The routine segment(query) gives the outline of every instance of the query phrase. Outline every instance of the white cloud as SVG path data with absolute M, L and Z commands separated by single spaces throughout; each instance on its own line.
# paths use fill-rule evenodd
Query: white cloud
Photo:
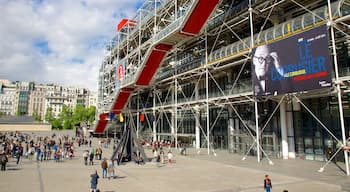
M 104 44 L 115 35 L 115 27 L 122 17 L 132 17 L 135 12 L 136 8 L 143 0 L 84 0 L 77 1 L 65 0 L 34 0 L 30 1 L 16 0 L 8 1 L 0 0 L 0 16 L 1 20 L 0 31 L 0 35 L 2 39 L 0 42 L 0 79 L 8 79 L 12 81 L 35 81 L 39 83 L 61 83 L 67 85 L 77 85 L 86 87 L 95 90 L 97 89 L 97 80 L 98 70 L 102 61 Z

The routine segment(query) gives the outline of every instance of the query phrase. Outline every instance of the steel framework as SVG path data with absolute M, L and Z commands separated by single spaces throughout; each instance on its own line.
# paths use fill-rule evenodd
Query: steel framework
M 348 0 L 330 1 L 293 0 L 289 1 L 282 0 L 266 1 L 262 0 L 220 1 L 211 1 L 214 11 L 204 9 L 197 0 L 146 0 L 134 17 L 130 21 L 135 24 L 124 25 L 117 34 L 100 69 L 98 114 L 122 113 L 137 123 L 127 125 L 135 128 L 136 136 L 156 140 L 171 140 L 176 148 L 180 145 L 178 139 L 191 138 L 199 152 L 205 146 L 209 155 L 211 151 L 215 155 L 214 145 L 219 139 L 214 137 L 214 130 L 221 126 L 226 126 L 227 132 L 226 146 L 230 152 L 242 152 L 244 160 L 253 149 L 259 163 L 264 156 L 272 164 L 271 151 L 281 154 L 282 158 L 296 158 L 288 148 L 295 148 L 295 141 L 288 138 L 294 136 L 292 114 L 288 112 L 291 108 L 304 108 L 331 137 L 335 141 L 341 144 L 331 158 L 325 159 L 326 163 L 319 171 L 323 171 L 325 167 L 342 148 L 347 145 L 342 98 L 347 91 L 350 79 L 349 66 L 339 64 L 339 60 L 344 63 L 342 55 L 348 54 L 349 34 L 350 4 Z M 334 66 L 333 88 L 327 89 L 259 98 L 253 97 L 250 74 L 251 50 L 258 45 L 267 44 L 327 23 L 330 36 L 330 48 Z M 308 98 L 329 97 L 337 97 L 340 136 L 335 134 L 334 130 L 325 125 L 303 100 Z M 191 20 L 204 11 L 209 18 L 204 27 L 198 26 Z M 280 133 L 281 144 L 276 144 L 276 135 L 264 133 L 267 127 L 277 127 Z M 108 124 L 106 130 L 117 125 L 108 119 L 107 115 L 100 115 L 99 121 Z M 348 153 L 344 149 L 345 173 L 349 175 Z M 273 150 L 266 150 L 270 147 L 265 142 L 269 140 L 273 140 Z M 272 112 L 265 111 L 267 105 L 271 105 Z M 346 53 L 337 53 L 343 46 Z M 145 122 L 140 120 L 141 113 L 145 118 Z M 120 75 L 120 66 L 125 67 Z

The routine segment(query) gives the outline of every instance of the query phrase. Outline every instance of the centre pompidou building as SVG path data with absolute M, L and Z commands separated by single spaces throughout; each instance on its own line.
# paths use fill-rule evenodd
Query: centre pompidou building
M 347 144 L 350 121 L 349 89 L 350 84 L 349 47 L 350 1 L 334 1 L 294 0 L 288 1 L 242 0 L 146 0 L 133 17 L 121 20 L 117 27 L 117 34 L 110 42 L 107 48 L 108 52 L 102 63 L 99 73 L 99 93 L 98 120 L 94 128 L 95 133 L 111 133 L 118 134 L 127 128 L 134 129 L 136 139 L 163 141 L 177 147 L 184 145 L 198 149 L 204 148 L 209 154 L 219 149 L 234 153 L 242 154 L 243 158 L 247 155 L 255 155 L 260 162 L 261 157 L 290 159 L 295 158 L 319 161 L 337 160 L 347 162 L 347 152 L 341 149 Z

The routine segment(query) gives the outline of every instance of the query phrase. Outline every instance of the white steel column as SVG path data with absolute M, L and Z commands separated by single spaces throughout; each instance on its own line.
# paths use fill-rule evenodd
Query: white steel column
M 163 117 L 164 111 L 161 111 L 159 114 L 160 118 L 159 116 L 160 120 L 159 131 L 159 133 L 163 133 L 163 122 L 164 124 L 163 119 L 164 121 Z M 158 134 L 158 141 L 161 141 L 161 136 L 162 135 Z
M 258 104 L 256 98 L 254 102 L 255 108 L 255 118 L 256 132 L 256 136 L 257 154 L 257 161 L 260 162 L 260 143 L 259 136 L 260 138 L 259 128 L 259 124 L 258 119 L 259 115 L 258 110 Z M 250 50 L 251 52 L 254 46 L 254 39 L 253 22 L 253 14 L 252 16 L 253 10 L 251 4 L 251 0 L 249 0 L 249 17 L 250 23 L 251 41 L 251 50 Z
M 197 149 L 201 148 L 200 147 L 200 120 L 199 122 L 200 116 L 200 111 L 198 103 L 195 107 L 195 120 L 196 118 L 195 125 L 195 146 L 193 146 Z M 195 99 L 198 100 L 199 100 L 199 90 L 197 85 L 195 88 Z
M 285 101 L 282 101 L 280 105 L 280 124 L 281 130 L 282 148 L 282 155 L 283 159 L 288 159 L 288 154 L 289 153 L 288 146 L 288 138 L 286 120 L 287 120 L 286 115 L 286 105 Z
M 177 72 L 175 68 L 175 88 L 174 86 L 175 92 L 174 90 L 175 94 L 175 103 L 174 108 L 175 106 L 174 112 L 175 118 L 174 125 L 175 141 L 175 147 L 177 150 L 177 143 L 178 145 L 177 137 L 177 133 L 178 127 L 177 123 L 178 119 L 177 121 L 177 116 L 178 110 L 177 112 L 178 102 L 177 98 L 178 96 L 178 89 Z M 175 67 L 178 63 L 177 62 L 177 51 L 176 49 L 175 56 L 175 64 L 176 62 Z
M 153 92 L 153 141 L 156 141 L 157 140 L 156 135 L 157 137 L 156 128 L 156 94 L 154 89 Z
M 196 138 L 195 143 L 195 147 L 196 149 L 200 149 L 200 125 L 199 123 L 201 122 L 197 121 L 196 120 L 195 131 L 195 136 Z M 199 119 L 200 117 L 200 112 L 198 108 L 198 110 L 196 109 L 195 113 L 196 117 L 195 118 Z
M 228 109 L 229 116 L 228 133 L 228 148 L 230 153 L 233 153 L 234 151 L 234 122 L 233 115 L 234 113 L 232 108 L 230 106 Z
M 340 86 L 339 81 L 339 75 L 338 70 L 337 57 L 334 33 L 333 20 L 333 16 L 331 10 L 331 5 L 330 0 L 328 0 L 329 21 L 328 25 L 330 25 L 331 33 L 331 37 L 333 53 L 333 57 L 335 70 L 336 82 L 337 89 L 338 103 L 339 111 L 339 115 L 341 126 L 342 136 L 343 144 L 345 147 L 346 143 L 346 139 L 344 121 L 343 108 L 342 103 Z M 348 152 L 345 150 L 344 149 L 344 154 L 346 169 L 346 173 L 349 177 L 349 174 L 350 176 L 349 169 Z
M 257 161 L 260 162 L 260 141 L 259 136 L 260 138 L 259 128 L 259 124 L 258 119 L 259 115 L 258 110 L 258 104 L 256 100 L 254 101 L 255 107 L 255 116 L 256 132 L 256 137 L 257 153 Z
M 178 8 L 177 3 L 178 5 L 177 1 L 179 0 L 173 0 L 176 2 L 174 4 L 175 8 L 174 6 L 175 13 L 174 14 L 175 18 L 174 21 L 176 21 L 178 17 L 177 14 L 178 16 L 177 12 Z
M 286 102 L 286 120 L 288 145 L 288 158 L 290 159 L 294 159 L 296 158 L 295 149 L 295 142 L 293 122 L 293 110 L 292 103 L 290 102 Z
M 228 133 L 228 149 L 229 153 L 233 153 L 235 151 L 234 140 L 235 139 L 234 136 L 235 131 L 234 128 L 234 117 L 233 119 L 234 112 L 232 108 L 230 107 L 228 107 L 228 118 L 229 118 L 227 131 Z M 231 72 L 227 72 L 227 75 L 228 85 L 232 86 L 232 74 Z M 232 90 L 232 87 L 231 88 Z
M 139 124 L 140 120 L 139 105 L 139 92 L 137 95 L 137 119 L 136 117 L 137 121 L 136 134 L 137 140 L 139 137 L 139 132 L 140 122 Z
M 175 77 L 175 81 L 174 86 L 172 92 L 172 100 L 174 105 L 173 106 L 173 110 L 171 110 L 171 121 L 170 130 L 171 128 L 170 132 L 172 137 L 174 137 L 175 133 L 175 125 L 176 119 L 175 110 L 176 112 L 175 107 L 176 100 L 175 96 L 176 97 L 175 95 L 177 94 L 176 88 L 177 90 L 176 82 L 177 84 L 176 79 Z M 172 138 L 172 142 L 174 139 L 175 138 Z
M 233 123 L 234 129 L 234 134 L 235 136 L 233 137 L 234 141 L 234 150 L 235 152 L 244 151 L 246 150 L 246 146 L 241 143 L 240 140 L 241 136 L 240 138 L 240 131 L 239 126 L 240 122 L 239 118 L 235 118 L 233 119 L 234 125 Z
M 208 156 L 210 153 L 210 126 L 209 119 L 210 121 L 209 112 L 209 84 L 208 80 L 209 76 L 208 66 L 208 53 L 207 36 L 207 32 L 205 28 L 205 45 L 206 53 L 205 57 L 206 69 L 206 105 L 207 119 L 206 123 L 207 129 L 207 148 Z
M 154 34 L 153 35 L 155 36 L 157 32 L 157 1 L 159 0 L 154 0 L 154 25 L 153 32 Z M 155 42 L 155 38 L 153 38 L 154 40 Z

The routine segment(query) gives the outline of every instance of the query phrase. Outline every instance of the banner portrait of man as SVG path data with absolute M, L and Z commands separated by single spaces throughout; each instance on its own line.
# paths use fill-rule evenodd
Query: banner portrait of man
M 331 73 L 332 69 L 330 60 L 330 56 L 328 46 L 328 33 L 326 25 L 322 25 L 279 41 L 269 44 L 258 46 L 252 50 L 252 68 L 252 74 L 253 92 L 254 96 L 265 96 L 274 95 L 319 89 L 331 86 Z

